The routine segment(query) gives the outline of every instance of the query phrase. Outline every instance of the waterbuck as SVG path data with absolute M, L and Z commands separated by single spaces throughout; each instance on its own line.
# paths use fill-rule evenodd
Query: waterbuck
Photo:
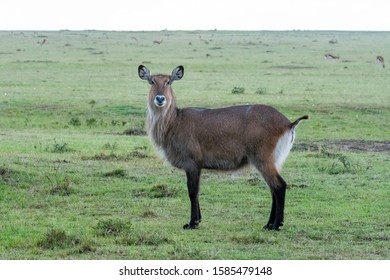
M 382 56 L 377 56 L 376 59 L 377 64 L 381 66 L 383 68 L 385 68 L 384 57 Z
M 197 108 L 177 108 L 176 101 L 172 88 L 173 81 L 182 79 L 184 72 L 184 66 L 178 66 L 173 70 L 171 75 L 151 75 L 150 70 L 141 64 L 138 68 L 138 73 L 140 78 L 149 82 L 151 86 L 147 104 L 147 126 L 148 133 L 155 145 L 163 155 L 166 160 L 176 168 L 183 169 L 186 173 L 188 191 L 191 203 L 191 214 L 189 223 L 184 225 L 184 229 L 195 229 L 201 221 L 201 213 L 199 203 L 199 188 L 201 169 L 236 170 L 248 164 L 252 164 L 261 173 L 272 193 L 272 205 L 269 222 L 263 227 L 270 230 L 277 230 L 283 225 L 286 185 L 279 172 L 292 146 L 295 134 L 294 130 L 301 120 L 309 118 L 306 114 L 292 123 L 274 108 L 266 105 L 246 105 L 215 109 Z

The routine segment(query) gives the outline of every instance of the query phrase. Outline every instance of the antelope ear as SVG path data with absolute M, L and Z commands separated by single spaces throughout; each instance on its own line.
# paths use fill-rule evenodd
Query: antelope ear
M 179 66 L 175 68 L 172 72 L 171 78 L 171 82 L 175 81 L 173 80 L 178 80 L 182 79 L 182 78 L 184 75 L 184 68 L 183 66 Z
M 149 69 L 143 65 L 139 65 L 138 69 L 138 73 L 139 77 L 143 80 L 147 80 L 150 84 L 151 78 L 151 77 Z

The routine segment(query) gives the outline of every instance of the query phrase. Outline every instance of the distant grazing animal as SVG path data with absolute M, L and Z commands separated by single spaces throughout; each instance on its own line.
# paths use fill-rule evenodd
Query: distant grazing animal
M 139 78 L 148 81 L 151 86 L 149 93 L 147 105 L 147 128 L 149 136 L 168 162 L 174 166 L 185 171 L 189 196 L 191 203 L 191 214 L 189 223 L 184 225 L 183 229 L 195 229 L 201 221 L 201 213 L 199 203 L 199 188 L 201 169 L 235 170 L 249 164 L 254 165 L 264 178 L 270 188 L 272 196 L 272 206 L 268 223 L 263 227 L 270 230 L 278 230 L 283 224 L 286 187 L 286 183 L 279 173 L 284 162 L 293 144 L 295 136 L 295 129 L 301 120 L 308 119 L 307 115 L 303 116 L 292 122 L 274 108 L 266 105 L 245 105 L 214 109 L 198 108 L 177 108 L 176 101 L 171 85 L 174 81 L 182 79 L 184 72 L 184 66 L 178 66 L 173 70 L 171 75 L 152 75 L 146 66 L 140 65 L 138 69 Z
M 164 41 L 162 39 L 160 40 L 155 40 L 154 39 L 153 44 L 160 44 Z
M 332 54 L 328 53 L 324 55 L 325 58 L 329 60 L 339 59 L 339 56 L 334 55 Z
M 45 39 L 41 42 L 40 41 L 36 42 L 41 45 L 39 46 L 42 46 L 48 41 Z
M 381 64 L 382 68 L 385 68 L 384 57 L 382 56 L 378 56 L 376 57 L 376 61 L 380 66 Z

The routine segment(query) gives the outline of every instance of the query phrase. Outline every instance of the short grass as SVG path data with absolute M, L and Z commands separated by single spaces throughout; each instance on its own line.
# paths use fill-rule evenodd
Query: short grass
M 373 152 L 342 150 L 326 144 L 340 140 L 359 140 L 361 144 L 381 141 L 388 144 L 390 132 L 388 122 L 390 118 L 389 72 L 375 65 L 375 56 L 389 57 L 390 32 L 245 32 L 211 31 L 178 32 L 109 32 L 97 31 L 21 32 L 0 32 L 0 259 L 390 259 L 390 226 L 389 151 Z M 290 154 L 282 173 L 288 184 L 285 225 L 279 233 L 262 230 L 268 218 L 271 201 L 270 194 L 260 176 L 250 169 L 232 173 L 203 172 L 201 192 L 202 222 L 198 230 L 184 231 L 181 226 L 189 220 L 189 204 L 184 173 L 169 166 L 159 159 L 145 134 L 145 107 L 148 85 L 137 77 L 138 64 L 146 64 L 151 71 L 169 73 L 176 65 L 185 65 L 185 78 L 174 85 L 179 107 L 192 106 L 218 107 L 236 104 L 263 103 L 273 105 L 292 119 L 308 113 L 311 119 L 301 124 L 297 130 L 297 148 Z M 339 55 L 340 60 L 326 61 L 322 55 L 329 52 Z M 163 40 L 162 44 L 154 44 L 153 40 Z

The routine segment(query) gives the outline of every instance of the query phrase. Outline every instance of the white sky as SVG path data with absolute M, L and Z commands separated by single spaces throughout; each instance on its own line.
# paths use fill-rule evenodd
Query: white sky
M 86 0 L 3 0 L 0 10 L 0 30 L 58 30 L 62 29 L 79 30 L 91 29 L 104 30 L 126 30 L 130 31 L 147 30 L 207 30 L 211 29 L 226 30 L 291 30 L 295 29 L 306 30 L 371 30 L 390 31 L 390 5 L 388 0 L 240 0 L 193 0 L 189 1 L 181 0 L 112 0 L 108 1 Z

